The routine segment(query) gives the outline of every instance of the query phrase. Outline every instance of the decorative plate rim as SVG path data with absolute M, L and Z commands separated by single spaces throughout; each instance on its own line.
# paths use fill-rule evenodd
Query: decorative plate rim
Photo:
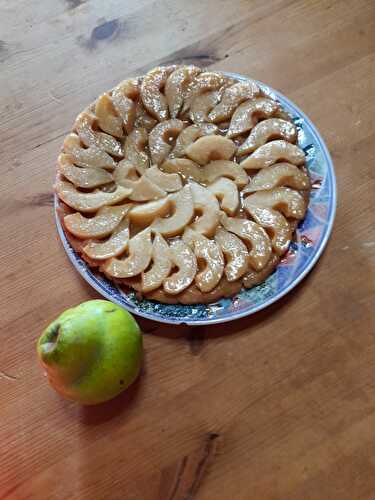
M 81 266 L 77 260 L 77 254 L 71 247 L 65 235 L 57 210 L 59 204 L 57 195 L 55 193 L 54 202 L 55 221 L 58 233 L 64 248 L 70 260 L 75 268 L 80 274 L 96 291 L 109 300 L 116 303 L 130 312 L 147 319 L 167 324 L 198 326 L 223 323 L 236 320 L 254 314 L 276 302 L 286 295 L 293 289 L 303 280 L 316 264 L 326 247 L 332 231 L 336 213 L 337 201 L 337 185 L 333 162 L 327 147 L 321 135 L 313 123 L 303 111 L 288 98 L 278 91 L 260 81 L 257 81 L 261 87 L 269 94 L 273 94 L 279 99 L 284 102 L 301 118 L 306 122 L 315 138 L 318 145 L 322 152 L 327 165 L 327 174 L 329 175 L 331 188 L 330 210 L 325 227 L 324 234 L 318 246 L 315 250 L 306 267 L 291 283 L 272 297 L 266 299 L 261 303 L 250 308 L 237 312 L 233 311 L 230 315 L 195 320 L 192 318 L 186 319 L 171 318 L 160 316 L 156 316 L 156 314 L 140 310 L 135 306 L 131 307 L 119 300 L 101 287 L 97 281 L 88 265 Z M 234 72 L 229 72 L 221 71 L 227 76 L 233 77 L 239 80 L 248 80 L 248 77 Z

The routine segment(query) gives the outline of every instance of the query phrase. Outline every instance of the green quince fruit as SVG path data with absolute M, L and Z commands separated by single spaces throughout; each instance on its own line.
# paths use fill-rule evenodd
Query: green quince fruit
M 142 360 L 142 335 L 139 327 L 132 315 L 119 306 L 105 300 L 92 300 L 83 303 L 62 313 L 43 333 L 37 342 L 37 352 L 40 360 L 47 373 L 49 381 L 53 388 L 63 396 L 85 405 L 97 404 L 109 400 L 117 395 L 130 385 L 137 377 L 140 371 Z

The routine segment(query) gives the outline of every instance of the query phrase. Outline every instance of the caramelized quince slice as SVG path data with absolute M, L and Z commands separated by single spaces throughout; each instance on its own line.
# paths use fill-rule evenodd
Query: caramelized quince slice
M 120 142 L 110 135 L 96 130 L 97 120 L 95 116 L 87 112 L 82 112 L 77 118 L 75 122 L 74 128 L 83 144 L 88 147 L 95 146 L 113 156 L 120 158 L 124 157 L 124 152 Z
M 169 214 L 171 206 L 170 199 L 169 197 L 166 197 L 155 201 L 151 201 L 146 203 L 135 206 L 130 210 L 129 215 L 130 220 L 135 224 L 141 227 L 145 227 L 151 224 L 154 220 L 165 216 Z
M 108 94 L 104 93 L 97 100 L 95 106 L 95 113 L 100 128 L 105 132 L 113 136 L 118 138 L 122 138 L 124 134 L 122 124 L 122 120 L 117 114 L 111 99 Z
M 205 165 L 211 161 L 216 160 L 230 160 L 234 154 L 236 148 L 234 144 L 231 140 L 221 136 L 215 135 L 211 135 L 209 136 L 205 136 L 200 138 L 186 148 L 186 155 L 192 160 L 201 165 Z
M 95 145 L 92 145 L 87 148 L 83 148 L 79 137 L 74 133 L 70 133 L 65 137 L 63 147 L 64 152 L 68 154 L 75 165 L 87 168 L 95 167 L 100 168 L 104 168 L 112 170 L 116 167 L 116 163 L 110 155 L 102 149 Z
M 164 87 L 169 76 L 176 68 L 176 66 L 167 66 L 165 67 L 157 67 L 147 73 L 143 79 L 141 86 L 141 97 L 143 104 L 147 111 L 159 121 L 167 120 L 169 113 L 167 100 L 163 93 L 161 92 Z
M 230 161 L 222 160 L 212 161 L 207 165 L 202 168 L 203 177 L 206 182 L 211 183 L 222 177 L 228 178 L 234 181 L 236 185 L 240 188 L 244 187 L 248 182 L 248 176 L 245 170 L 241 166 L 234 162 Z
M 144 175 L 160 188 L 168 192 L 174 192 L 179 191 L 183 187 L 180 175 L 177 173 L 166 173 L 160 170 L 157 166 L 153 166 L 146 170 Z
M 124 151 L 126 159 L 130 161 L 136 168 L 141 176 L 149 166 L 149 159 L 148 155 L 145 150 L 148 143 L 148 134 L 145 128 L 135 128 L 131 133 L 126 139 Z
M 68 231 L 77 237 L 82 239 L 93 238 L 102 238 L 107 236 L 113 232 L 130 209 L 131 205 L 127 204 L 126 205 L 116 206 L 105 206 L 99 209 L 97 214 L 93 217 L 87 218 L 83 216 L 79 213 L 69 214 L 64 217 L 64 225 Z
M 195 98 L 203 93 L 208 91 L 217 90 L 225 84 L 226 78 L 222 74 L 214 72 L 203 72 L 196 76 L 193 80 L 188 87 L 186 93 L 185 97 L 182 111 L 183 113 L 190 109 L 191 104 Z
M 297 130 L 294 124 L 288 121 L 277 118 L 270 118 L 259 123 L 252 129 L 247 139 L 241 144 L 237 150 L 237 156 L 242 156 L 251 153 L 261 146 L 272 140 L 278 139 L 282 139 L 288 142 L 295 143 L 297 138 Z
M 280 256 L 284 254 L 288 249 L 291 241 L 293 230 L 291 226 L 284 216 L 277 211 L 272 209 L 254 205 L 246 200 L 244 205 L 246 210 L 257 223 L 267 230 L 271 237 L 272 246 L 276 254 Z
M 173 265 L 179 269 L 169 277 L 164 280 L 163 285 L 164 291 L 171 295 L 177 295 L 187 288 L 194 280 L 197 270 L 197 263 L 196 258 L 192 250 L 186 243 L 180 239 L 173 241 L 170 245 L 170 254 Z
M 97 260 L 103 260 L 121 255 L 124 252 L 128 245 L 129 239 L 129 219 L 123 219 L 115 229 L 109 239 L 104 242 L 100 242 L 90 241 L 83 247 L 83 251 L 89 258 Z
M 248 271 L 249 254 L 246 246 L 238 236 L 220 227 L 217 231 L 215 236 L 215 240 L 221 249 L 227 261 L 224 271 L 226 278 L 229 282 L 235 281 L 242 277 Z
M 197 182 L 203 182 L 204 178 L 203 172 L 201 167 L 191 160 L 183 158 L 178 158 L 174 159 L 169 159 L 164 162 L 161 167 L 164 171 L 171 174 L 173 173 L 181 175 L 183 179 L 187 180 L 191 179 Z
M 297 146 L 289 143 L 283 140 L 275 140 L 260 147 L 252 154 L 239 164 L 246 170 L 260 169 L 268 167 L 278 162 L 287 162 L 298 166 L 305 163 L 305 156 L 304 151 Z
M 152 291 L 160 287 L 165 279 L 169 276 L 173 266 L 168 243 L 166 241 L 161 235 L 157 233 L 154 238 L 152 252 L 152 267 L 146 272 L 142 273 L 142 284 L 141 288 L 144 293 Z
M 270 191 L 259 191 L 247 197 L 244 202 L 244 207 L 253 218 L 257 222 L 265 228 L 271 233 L 273 248 L 278 255 L 283 255 L 287 250 L 289 246 L 294 228 L 292 224 L 285 217 L 293 218 L 298 220 L 303 218 L 306 210 L 306 202 L 303 196 L 299 193 L 289 188 L 282 187 L 276 188 Z
M 144 107 L 142 101 L 140 100 L 136 103 L 135 114 L 135 118 L 134 127 L 139 128 L 144 128 L 148 132 L 150 132 L 158 122 L 158 121 L 150 115 Z
M 170 158 L 181 158 L 185 156 L 186 152 L 186 148 L 189 146 L 200 137 L 217 133 L 218 129 L 216 125 L 212 124 L 202 124 L 198 125 L 191 125 L 187 127 L 182 131 L 178 137 L 174 148 L 170 155 Z
M 182 107 L 187 86 L 190 84 L 194 77 L 201 73 L 201 69 L 193 65 L 189 65 L 178 68 L 170 74 L 166 82 L 164 91 L 168 104 L 170 115 L 173 119 L 177 117 Z
M 252 129 L 256 124 L 260 118 L 268 118 L 274 115 L 280 108 L 279 104 L 271 99 L 261 97 L 246 101 L 239 105 L 233 114 L 227 134 L 227 138 L 234 138 Z
M 249 289 L 263 282 L 274 270 L 279 263 L 280 259 L 277 255 L 273 254 L 272 255 L 266 266 L 262 270 L 258 271 L 251 268 L 249 268 L 248 272 L 244 275 L 242 281 L 245 288 Z
M 139 97 L 140 89 L 140 83 L 138 78 L 123 81 L 113 89 L 111 96 L 112 102 L 115 109 L 122 120 L 127 133 L 130 134 L 133 128 L 135 119 L 136 117 L 137 101 Z
M 257 270 L 261 270 L 267 263 L 271 256 L 272 250 L 270 239 L 265 231 L 261 226 L 254 222 L 246 219 L 234 218 L 228 217 L 222 212 L 221 222 L 226 230 L 235 234 L 244 240 L 250 243 L 251 247 L 249 254 L 249 261 L 252 267 Z
M 235 183 L 231 180 L 222 176 L 207 187 L 219 200 L 221 209 L 229 215 L 234 215 L 238 208 L 239 204 L 239 196 L 238 189 Z
M 133 163 L 128 160 L 123 160 L 118 163 L 115 171 L 113 176 L 116 183 L 123 186 L 123 182 L 129 180 L 135 181 L 139 179 L 139 176 L 136 168 Z
M 298 191 L 285 187 L 280 187 L 267 191 L 259 191 L 248 196 L 245 200 L 244 204 L 245 208 L 252 206 L 257 207 L 262 207 L 277 210 L 283 213 L 285 217 L 298 219 L 299 220 L 304 217 L 306 210 L 306 203 L 304 198 Z
M 151 230 L 148 227 L 129 240 L 128 247 L 128 256 L 123 259 L 112 258 L 103 264 L 101 270 L 108 276 L 116 278 L 128 278 L 136 276 L 144 271 L 148 266 L 151 260 L 152 252 Z
M 184 127 L 184 123 L 180 120 L 175 119 L 171 119 L 157 124 L 149 134 L 149 146 L 152 163 L 159 165 L 163 162 L 170 152 L 172 148 L 171 140 L 175 139 L 180 134 Z
M 216 242 L 201 235 L 195 239 L 193 247 L 197 262 L 204 263 L 203 269 L 198 272 L 195 277 L 195 282 L 198 288 L 204 293 L 209 292 L 214 289 L 219 282 L 224 272 L 224 259 L 220 248 Z
M 219 204 L 215 196 L 206 188 L 197 183 L 191 182 L 190 184 L 194 208 L 195 212 L 199 214 L 196 220 L 192 223 L 191 227 L 197 232 L 207 236 L 211 236 L 214 234 L 219 223 L 219 219 L 220 211 Z
M 158 232 L 164 236 L 169 237 L 175 236 L 182 233 L 185 227 L 189 224 L 193 217 L 194 213 L 194 207 L 191 189 L 189 185 L 185 185 L 179 192 L 169 195 L 169 200 L 173 210 L 172 214 L 166 218 L 159 218 L 154 221 L 151 228 L 156 232 Z
M 278 163 L 269 167 L 259 170 L 254 177 L 251 178 L 249 184 L 244 188 L 243 193 L 245 194 L 258 191 L 269 190 L 279 186 L 286 186 L 300 190 L 309 189 L 310 185 L 309 177 L 306 172 L 304 172 L 294 165 L 287 163 Z
M 129 180 L 127 179 L 121 180 L 120 186 L 121 185 L 132 190 L 131 194 L 129 196 L 130 201 L 142 202 L 160 199 L 165 197 L 168 194 L 150 179 L 144 175 L 137 180 Z
M 113 181 L 113 176 L 105 170 L 101 168 L 83 168 L 75 166 L 72 162 L 70 156 L 63 153 L 59 155 L 58 162 L 58 170 L 63 176 L 77 187 L 90 189 L 109 183 Z
M 83 212 L 94 212 L 106 205 L 114 205 L 129 197 L 132 191 L 131 189 L 128 189 L 121 186 L 117 186 L 115 191 L 111 192 L 96 191 L 87 193 L 77 191 L 75 187 L 71 183 L 58 179 L 55 185 L 55 189 L 58 196 L 65 204 L 76 210 Z
M 245 82 L 239 82 L 235 83 L 226 89 L 221 100 L 210 113 L 208 116 L 209 121 L 217 123 L 230 119 L 233 113 L 241 103 L 260 94 L 260 89 L 256 82 L 252 81 Z
M 206 92 L 198 96 L 192 101 L 189 115 L 191 120 L 196 124 L 201 124 L 209 121 L 208 114 L 215 106 L 219 101 L 221 96 L 221 90 Z

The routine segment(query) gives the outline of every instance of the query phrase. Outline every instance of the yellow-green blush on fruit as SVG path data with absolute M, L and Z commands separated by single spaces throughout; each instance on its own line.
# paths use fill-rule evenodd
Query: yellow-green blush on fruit
M 97 404 L 112 399 L 134 382 L 140 372 L 142 361 L 142 335 L 139 327 L 132 315 L 119 306 L 105 300 L 92 300 L 83 303 L 62 313 L 58 318 L 49 325 L 40 337 L 37 344 L 38 357 L 46 371 L 51 386 L 64 397 L 78 402 L 85 405 Z

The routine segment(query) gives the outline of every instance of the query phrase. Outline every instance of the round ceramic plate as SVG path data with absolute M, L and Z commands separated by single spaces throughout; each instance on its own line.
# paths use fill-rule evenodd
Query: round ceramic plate
M 317 262 L 328 240 L 334 220 L 336 204 L 336 183 L 332 161 L 324 141 L 308 117 L 283 95 L 260 82 L 260 85 L 266 94 L 280 102 L 283 107 L 292 117 L 298 129 L 298 145 L 306 151 L 307 165 L 312 182 L 311 198 L 305 218 L 296 230 L 295 237 L 288 252 L 272 275 L 261 284 L 249 290 L 243 289 L 239 294 L 212 304 L 204 305 L 184 305 L 176 304 L 170 305 L 148 300 L 137 300 L 135 292 L 125 292 L 99 273 L 92 270 L 88 266 L 73 249 L 66 238 L 59 219 L 56 212 L 57 229 L 65 249 L 72 263 L 85 280 L 104 297 L 122 306 L 132 313 L 156 321 L 174 324 L 203 325 L 231 321 L 254 313 L 272 304 L 292 290 L 307 274 Z M 243 76 L 232 73 L 225 73 L 239 80 L 247 80 Z M 58 201 L 55 197 L 55 209 L 58 205 Z

